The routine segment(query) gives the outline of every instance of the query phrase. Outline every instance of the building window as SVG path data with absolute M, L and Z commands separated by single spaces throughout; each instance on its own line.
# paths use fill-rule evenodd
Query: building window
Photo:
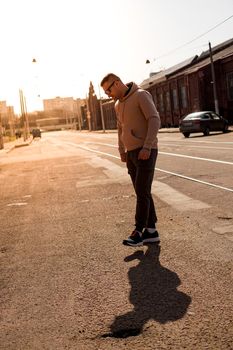
M 178 109 L 178 102 L 177 89 L 172 89 L 173 104 L 174 109 Z
M 163 95 L 161 92 L 159 95 L 159 100 L 160 112 L 163 113 L 164 111 Z
M 171 111 L 170 96 L 170 94 L 168 90 L 166 93 L 166 109 L 167 111 Z
M 186 86 L 181 86 L 180 90 L 181 96 L 181 104 L 182 108 L 185 108 L 183 109 L 187 108 L 187 93 Z
M 227 75 L 227 88 L 228 96 L 229 100 L 233 100 L 233 72 L 232 72 L 228 74 Z

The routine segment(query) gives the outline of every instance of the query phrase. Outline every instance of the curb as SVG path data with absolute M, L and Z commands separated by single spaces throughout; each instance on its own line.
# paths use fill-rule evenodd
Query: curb
M 175 129 L 177 128 L 170 128 L 172 129 L 166 128 L 162 129 L 164 128 L 158 130 L 160 131 L 157 132 L 162 133 L 180 133 L 179 128 Z
M 4 153 L 8 153 L 12 151 L 13 149 L 26 146 L 29 146 L 33 140 L 33 138 L 29 138 L 31 139 L 28 141 L 22 142 L 24 143 L 15 144 L 6 149 L 0 150 L 3 151 Z

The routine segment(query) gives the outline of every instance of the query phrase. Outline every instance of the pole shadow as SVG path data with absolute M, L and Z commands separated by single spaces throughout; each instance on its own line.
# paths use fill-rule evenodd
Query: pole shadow
M 182 318 L 185 314 L 191 302 L 191 297 L 176 289 L 181 284 L 181 280 L 175 272 L 168 269 L 160 264 L 159 258 L 160 250 L 160 246 L 155 244 L 150 244 L 146 252 L 142 251 L 137 251 L 123 259 L 126 263 L 136 259 L 140 262 L 136 266 L 129 268 L 128 275 L 131 286 L 129 300 L 134 306 L 133 310 L 122 315 L 116 316 L 114 321 L 110 327 L 111 332 L 101 336 L 108 337 L 125 338 L 139 335 L 143 330 L 143 328 L 147 321 L 154 320 L 162 324 L 175 321 Z

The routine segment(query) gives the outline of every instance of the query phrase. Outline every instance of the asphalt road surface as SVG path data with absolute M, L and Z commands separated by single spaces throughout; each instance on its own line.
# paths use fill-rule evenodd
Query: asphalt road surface
M 121 242 L 132 232 L 134 220 L 135 196 L 125 166 L 119 159 L 116 133 L 96 133 L 64 131 L 60 132 L 43 133 L 41 139 L 35 139 L 29 146 L 15 149 L 8 153 L 0 153 L 0 211 L 1 215 L 0 256 L 0 349 L 15 350 L 66 349 L 89 350 L 146 350 L 193 349 L 229 350 L 233 348 L 232 301 L 233 191 L 233 133 L 217 133 L 207 137 L 198 135 L 185 139 L 180 133 L 159 133 L 159 154 L 156 167 L 153 191 L 159 220 L 158 224 L 161 240 L 161 245 L 150 245 L 139 248 L 124 247 Z

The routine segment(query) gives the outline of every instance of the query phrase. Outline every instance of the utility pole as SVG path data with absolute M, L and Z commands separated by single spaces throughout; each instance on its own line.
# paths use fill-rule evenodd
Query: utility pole
M 78 105 L 78 109 L 77 114 L 78 123 L 79 131 L 83 130 L 82 129 L 81 124 L 81 117 L 80 113 L 81 115 L 80 109 L 80 105 Z
M 2 130 L 2 126 L 1 113 L 0 115 L 0 149 L 3 149 L 4 147 L 3 134 Z
M 214 101 L 215 107 L 215 111 L 218 115 L 219 113 L 219 108 L 217 94 L 216 84 L 215 73 L 213 60 L 212 53 L 211 44 L 209 41 L 209 49 L 211 65 L 211 71 L 213 87 Z
M 89 131 L 92 131 L 91 122 L 91 115 L 89 107 L 89 99 L 87 95 L 86 96 L 86 111 L 87 115 L 88 127 Z
M 99 95 L 100 111 L 101 115 L 102 129 L 105 134 L 105 126 L 104 115 L 103 111 L 102 100 L 100 91 L 100 87 L 98 84 L 99 91 Z
M 25 99 L 23 93 L 23 92 L 20 88 L 19 92 L 20 100 L 21 114 L 23 121 L 24 131 L 23 133 L 24 137 L 24 141 L 26 141 L 28 136 L 28 128 L 26 116 L 26 106 Z
M 26 122 L 27 138 L 28 138 L 30 134 L 30 129 L 28 116 L 27 107 L 26 99 L 24 95 L 23 96 L 24 105 L 25 115 Z
M 10 134 L 11 140 L 13 140 L 15 135 L 15 130 L 14 123 L 13 112 L 11 107 L 8 107 L 7 109 L 9 124 L 10 130 Z

